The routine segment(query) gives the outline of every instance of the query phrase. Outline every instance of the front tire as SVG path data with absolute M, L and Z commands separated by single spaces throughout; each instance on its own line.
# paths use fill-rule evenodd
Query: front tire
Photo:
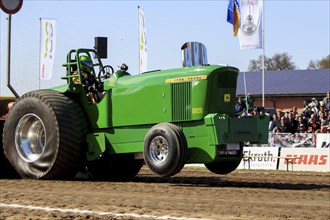
M 187 155 L 187 146 L 185 138 L 181 130 L 176 126 L 172 124 L 168 123 L 161 123 L 152 127 L 147 134 L 144 143 L 144 158 L 145 162 L 151 171 L 160 176 L 172 176 L 176 174 L 181 171 L 186 161 Z
M 87 130 L 87 125 L 84 113 L 78 104 L 68 97 L 58 92 L 50 90 L 40 90 L 30 92 L 22 96 L 15 104 L 10 114 L 5 123 L 3 132 L 4 134 L 3 146 L 5 155 L 12 165 L 22 178 L 41 179 L 60 179 L 73 178 L 82 162 L 82 148 L 85 143 L 85 137 Z

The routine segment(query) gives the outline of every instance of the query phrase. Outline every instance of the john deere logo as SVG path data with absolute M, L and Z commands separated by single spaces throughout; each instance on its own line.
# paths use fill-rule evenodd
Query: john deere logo
M 224 102 L 230 102 L 230 94 L 224 94 Z

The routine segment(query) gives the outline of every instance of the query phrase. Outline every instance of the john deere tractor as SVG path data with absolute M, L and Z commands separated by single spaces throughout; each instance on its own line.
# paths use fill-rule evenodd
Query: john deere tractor
M 226 174 L 236 170 L 242 158 L 244 142 L 257 143 L 268 143 L 268 116 L 260 115 L 237 118 L 234 114 L 237 78 L 239 70 L 233 67 L 207 64 L 205 46 L 196 42 L 188 42 L 182 48 L 183 68 L 153 71 L 134 75 L 129 74 L 125 63 L 116 72 L 110 65 L 103 65 L 97 51 L 92 49 L 82 49 L 72 50 L 68 53 L 65 65 L 65 75 L 61 78 L 67 82 L 59 87 L 28 92 L 17 99 L 5 122 L 3 132 L 3 146 L 5 155 L 19 175 L 23 178 L 42 179 L 58 179 L 71 178 L 80 170 L 86 170 L 94 179 L 113 180 L 129 180 L 136 176 L 144 163 L 155 174 L 168 177 L 177 174 L 188 163 L 203 163 L 208 170 L 217 174 Z

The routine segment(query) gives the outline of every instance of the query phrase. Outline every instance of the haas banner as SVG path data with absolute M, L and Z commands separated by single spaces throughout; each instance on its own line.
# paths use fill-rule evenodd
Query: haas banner
M 40 19 L 41 24 L 40 25 L 40 53 L 39 58 L 40 56 L 40 61 L 39 78 L 42 80 L 50 80 L 52 76 L 53 67 L 55 55 L 56 37 L 56 20 L 52 19 Z
M 241 0 L 241 27 L 239 30 L 239 36 L 240 48 L 243 49 L 255 49 L 262 48 L 262 27 L 263 5 L 263 0 Z

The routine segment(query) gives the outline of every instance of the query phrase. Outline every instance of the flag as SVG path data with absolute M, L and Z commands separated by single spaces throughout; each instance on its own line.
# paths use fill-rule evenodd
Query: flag
M 56 37 L 56 20 L 52 19 L 42 19 L 41 17 L 40 22 L 40 51 L 39 58 L 40 56 L 39 78 L 42 80 L 50 80 L 52 76 L 53 67 L 55 55 Z
M 240 48 L 243 49 L 257 49 L 262 48 L 262 27 L 263 5 L 263 0 L 241 0 L 241 9 L 242 23 L 241 27 L 239 31 L 239 36 Z
M 229 3 L 227 13 L 227 22 L 231 23 L 233 26 L 233 35 L 236 36 L 240 27 L 241 23 L 241 18 L 240 5 L 238 0 L 229 0 Z
M 139 20 L 139 73 L 142 73 L 147 71 L 147 45 L 146 32 L 146 28 L 144 14 L 143 10 L 139 7 L 138 6 Z

